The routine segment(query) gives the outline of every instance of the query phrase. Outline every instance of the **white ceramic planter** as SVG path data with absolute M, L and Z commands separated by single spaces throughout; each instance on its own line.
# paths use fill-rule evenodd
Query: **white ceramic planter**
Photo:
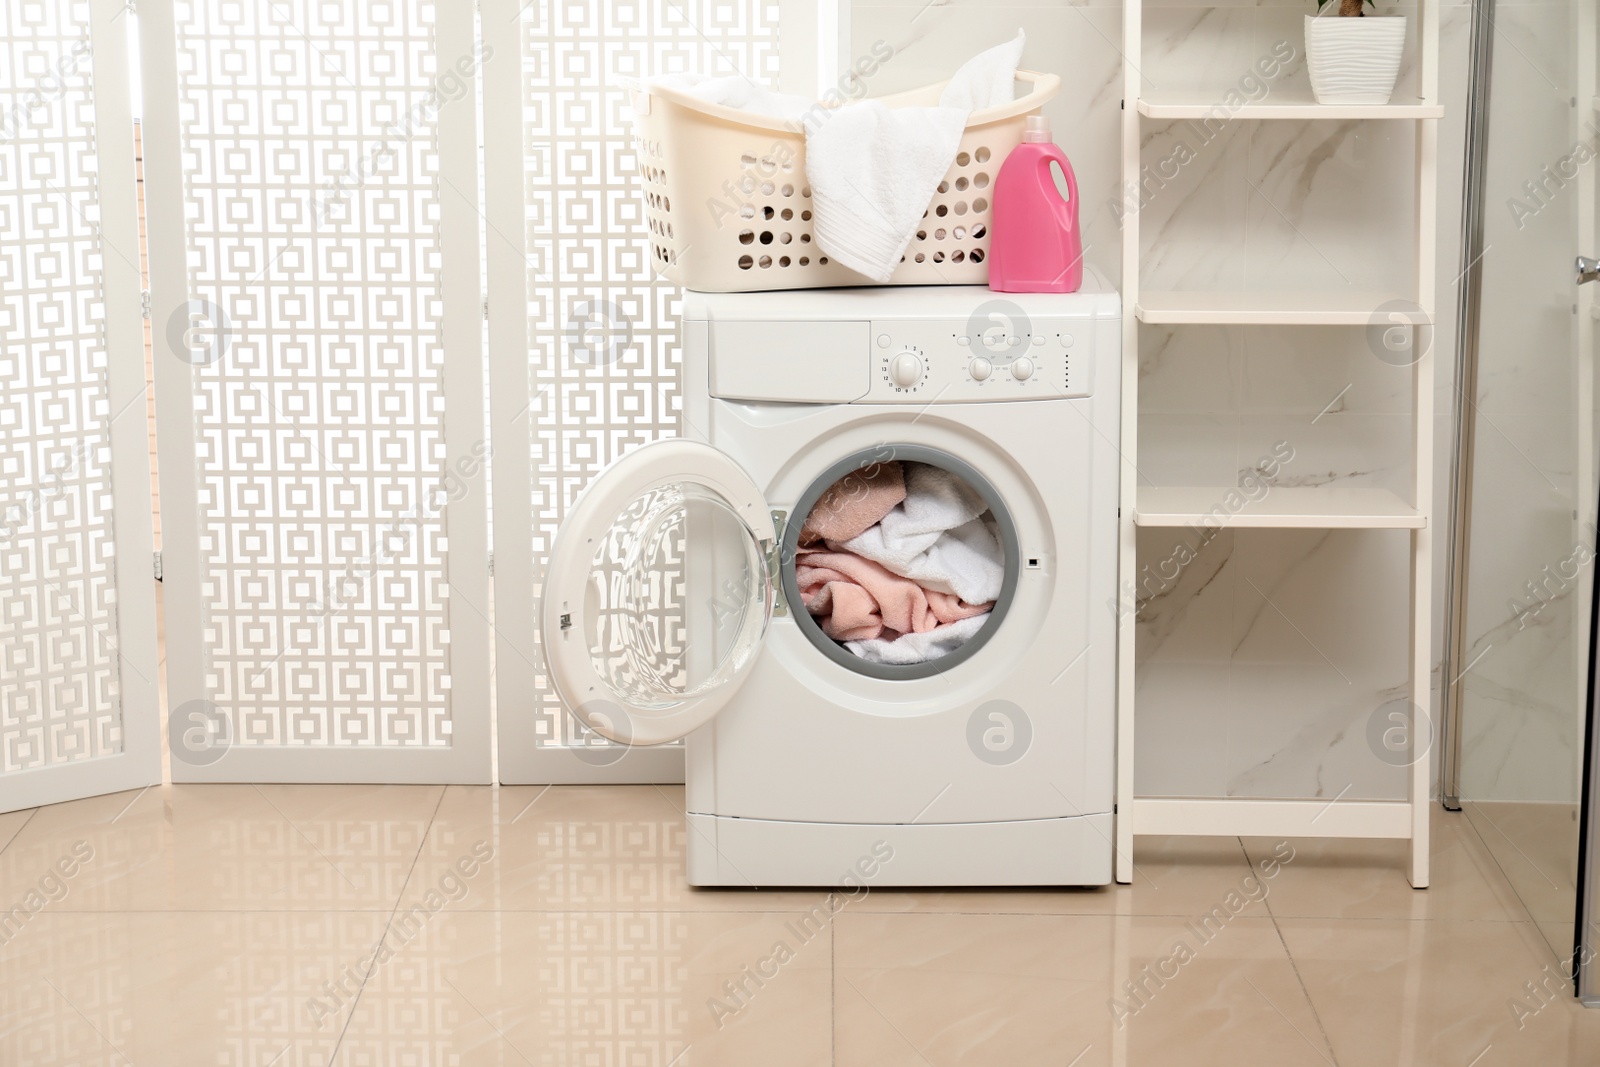
M 1405 42 L 1406 20 L 1405 16 L 1343 17 L 1330 13 L 1320 16 L 1305 16 L 1305 29 L 1308 71 L 1316 101 L 1321 104 L 1386 104 L 1392 95 Z

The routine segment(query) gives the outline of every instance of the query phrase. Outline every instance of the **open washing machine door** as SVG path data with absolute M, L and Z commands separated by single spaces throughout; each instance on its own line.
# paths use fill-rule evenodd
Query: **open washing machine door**
M 760 650 L 774 605 L 774 583 L 768 564 L 775 545 L 775 527 L 763 494 L 736 461 L 708 444 L 667 439 L 638 448 L 603 471 L 582 491 L 552 545 L 541 610 L 543 645 L 550 678 L 565 704 L 589 727 L 614 742 L 650 746 L 680 739 L 715 716 L 744 682 Z

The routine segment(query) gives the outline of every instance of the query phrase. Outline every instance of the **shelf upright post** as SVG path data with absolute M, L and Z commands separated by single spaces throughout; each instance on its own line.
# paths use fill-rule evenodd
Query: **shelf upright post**
M 1117 756 L 1115 844 L 1115 879 L 1122 884 L 1131 883 L 1133 876 L 1135 700 L 1135 666 L 1137 542 L 1134 520 L 1137 486 L 1139 324 L 1136 315 L 1140 282 L 1140 226 L 1143 192 L 1140 182 L 1140 112 L 1142 45 L 1142 0 L 1125 0 L 1123 7 L 1124 88 L 1122 106 L 1122 195 L 1119 206 L 1122 240 L 1122 382 L 1118 584 L 1114 605 L 1117 616 Z
M 1415 443 L 1415 505 L 1425 524 L 1411 533 L 1412 557 L 1410 620 L 1411 655 L 1412 747 L 1408 796 L 1412 809 L 1409 881 L 1415 889 L 1429 885 L 1429 823 L 1432 799 L 1433 743 L 1439 732 L 1434 725 L 1431 676 L 1432 646 L 1431 640 L 1433 511 L 1436 304 L 1437 180 L 1438 121 L 1424 119 L 1416 122 L 1416 167 L 1417 301 L 1426 327 L 1418 326 L 1413 349 L 1418 357 L 1414 365 L 1413 392 Z M 1438 46 L 1439 0 L 1423 0 L 1418 6 L 1419 96 L 1429 104 L 1438 102 Z

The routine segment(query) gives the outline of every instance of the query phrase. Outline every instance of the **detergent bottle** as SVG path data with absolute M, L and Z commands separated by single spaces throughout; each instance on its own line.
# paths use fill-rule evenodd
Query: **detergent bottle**
M 989 259 L 989 288 L 1004 292 L 1075 292 L 1081 287 L 1083 250 L 1079 226 L 1078 193 L 1074 172 L 1064 152 L 1052 142 L 1048 120 L 1040 114 L 1027 117 L 1023 142 L 1007 156 L 997 175 L 994 188 Z

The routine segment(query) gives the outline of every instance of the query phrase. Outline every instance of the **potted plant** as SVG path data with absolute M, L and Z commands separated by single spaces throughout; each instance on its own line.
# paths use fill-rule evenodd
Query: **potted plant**
M 1318 0 L 1319 14 L 1305 17 L 1307 66 L 1315 98 L 1319 104 L 1388 104 L 1396 81 L 1406 33 L 1405 16 L 1365 17 L 1364 6 L 1374 0 L 1336 0 L 1337 15 L 1330 13 L 1328 5 L 1335 0 Z

